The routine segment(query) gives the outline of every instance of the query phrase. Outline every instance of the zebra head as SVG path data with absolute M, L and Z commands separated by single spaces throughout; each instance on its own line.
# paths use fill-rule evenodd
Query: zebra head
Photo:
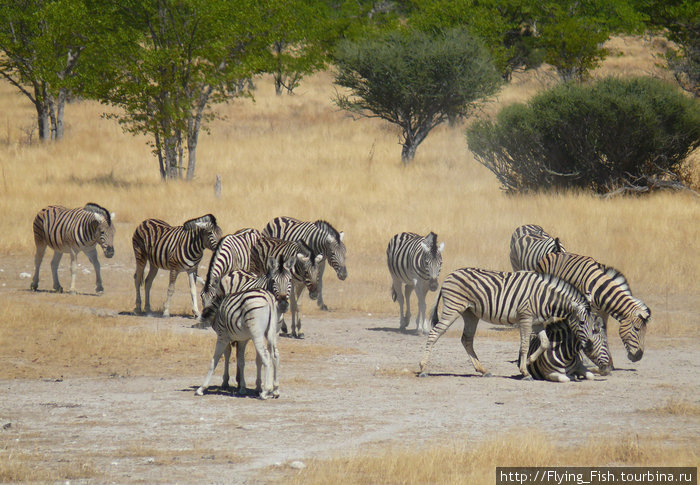
M 344 237 L 344 232 L 339 232 L 328 223 L 320 220 L 314 224 L 327 233 L 324 246 L 324 252 L 323 256 L 327 258 L 332 268 L 336 271 L 337 277 L 341 280 L 345 280 L 347 276 L 347 271 L 345 263 L 346 252 L 346 248 L 343 241 Z
M 591 294 L 587 293 L 584 301 L 579 298 L 567 299 L 571 304 L 572 310 L 569 316 L 568 321 L 569 326 L 581 343 L 583 350 L 587 355 L 593 351 L 594 345 L 594 333 L 595 319 L 591 311 Z
M 639 361 L 643 357 L 644 349 L 644 343 L 646 328 L 651 316 L 651 310 L 640 300 L 633 298 L 636 304 L 634 308 L 627 312 L 626 316 L 619 319 L 619 333 L 627 352 L 627 356 L 630 361 L 635 362 Z
M 205 247 L 213 251 L 215 250 L 219 241 L 222 237 L 222 230 L 217 224 L 216 218 L 211 214 L 207 214 L 207 215 L 186 221 L 183 225 L 184 230 L 193 231 L 197 230 L 201 231 L 202 242 Z
M 286 259 L 281 254 L 278 259 L 273 256 L 269 256 L 267 260 L 265 277 L 267 281 L 266 289 L 272 293 L 277 301 L 278 309 L 281 313 L 285 313 L 289 305 L 289 297 L 291 293 L 292 275 L 291 271 L 294 267 L 296 263 L 296 255 Z
M 302 277 L 305 285 L 309 292 L 310 299 L 316 299 L 318 295 L 319 264 L 323 261 L 323 254 L 315 254 L 307 245 L 300 241 L 297 242 L 300 249 L 296 256 L 295 272 Z
M 94 203 L 88 203 L 83 209 L 87 211 L 93 213 L 94 220 L 89 223 L 97 236 L 97 241 L 107 258 L 112 258 L 114 255 L 114 241 L 115 229 L 112 223 L 112 217 L 106 209 Z
M 209 326 L 213 327 L 214 322 L 219 308 L 225 296 L 223 292 L 217 292 L 213 297 L 208 305 L 204 307 L 196 325 L 194 325 L 198 328 L 205 328 Z
M 442 260 L 442 252 L 444 248 L 444 242 L 437 244 L 437 236 L 434 232 L 430 232 L 421 242 L 421 248 L 422 252 L 421 261 L 429 277 L 429 291 L 436 291 L 438 286 L 438 279 L 441 268 Z
M 599 315 L 592 313 L 593 323 L 593 328 L 591 342 L 592 346 L 588 351 L 584 350 L 587 356 L 594 364 L 598 366 L 600 374 L 604 376 L 610 374 L 612 369 L 612 360 L 608 345 L 607 336 L 605 331 L 605 327 L 603 319 Z

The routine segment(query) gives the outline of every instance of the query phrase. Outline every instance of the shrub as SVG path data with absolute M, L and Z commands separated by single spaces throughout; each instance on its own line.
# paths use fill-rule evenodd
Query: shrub
M 700 104 L 664 82 L 650 78 L 627 79 L 607 78 L 589 85 L 567 84 L 559 86 L 534 97 L 527 105 L 519 104 L 509 106 L 499 112 L 495 121 L 477 121 L 467 129 L 468 146 L 478 160 L 497 176 L 504 190 L 511 192 L 524 192 L 555 188 L 580 188 L 602 193 L 618 190 L 646 191 L 666 186 L 683 187 L 689 176 L 682 168 L 688 156 L 700 143 Z

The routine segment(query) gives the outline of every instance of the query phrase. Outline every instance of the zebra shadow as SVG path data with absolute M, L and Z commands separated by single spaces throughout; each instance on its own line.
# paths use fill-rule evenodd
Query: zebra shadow
M 146 313 L 136 313 L 133 311 L 121 311 L 117 314 L 121 316 L 144 317 L 155 318 L 168 320 L 171 319 L 180 318 L 192 320 L 196 320 L 196 317 L 190 314 L 172 314 L 168 317 L 164 317 L 162 311 L 158 311 Z
M 411 335 L 422 336 L 417 329 L 409 330 L 402 330 L 396 327 L 374 327 L 365 329 L 369 331 L 384 332 Z
M 223 396 L 235 398 L 251 398 L 258 399 L 260 394 L 255 389 L 247 388 L 244 394 L 238 393 L 238 389 L 235 387 L 224 388 L 220 386 L 209 386 L 204 392 L 204 396 L 208 395 Z M 194 393 L 200 386 L 190 386 L 179 390 L 179 392 Z
M 431 372 L 429 373 L 423 373 L 425 374 L 416 373 L 417 376 L 422 378 L 427 377 L 449 377 L 470 378 L 477 378 L 484 377 L 479 374 L 472 374 L 468 373 L 464 374 L 455 373 L 441 372 Z
M 50 289 L 38 289 L 34 290 L 30 289 L 24 289 L 20 291 L 32 293 L 58 294 L 72 295 L 85 296 L 89 296 L 98 297 L 102 296 L 102 293 L 97 293 L 95 292 L 91 293 L 85 292 L 81 292 L 77 291 L 73 293 L 68 292 L 70 291 L 65 290 L 61 292 L 57 292 L 56 290 Z

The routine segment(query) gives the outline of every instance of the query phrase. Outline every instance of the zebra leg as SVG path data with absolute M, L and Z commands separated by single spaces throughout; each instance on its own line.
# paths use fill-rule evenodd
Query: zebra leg
M 63 293 L 63 289 L 59 282 L 58 273 L 58 269 L 63 253 L 55 249 L 54 254 L 51 263 L 52 274 L 53 280 L 54 290 L 59 293 Z
M 201 314 L 198 309 L 197 298 L 196 277 L 197 279 L 196 271 L 195 267 L 195 271 L 188 273 L 188 277 L 190 290 L 192 301 L 193 311 L 195 318 L 199 318 Z
M 229 382 L 230 378 L 229 371 L 230 359 L 232 347 L 236 342 L 232 342 L 224 351 L 225 366 L 223 376 L 221 388 L 224 389 L 229 389 L 230 387 Z
M 76 293 L 75 284 L 77 272 L 77 258 L 78 252 L 71 249 L 70 254 L 70 260 L 71 258 L 70 264 L 71 280 L 69 289 L 69 293 L 74 294 Z
M 150 264 L 148 273 L 146 277 L 144 286 L 145 304 L 144 310 L 146 314 L 150 314 L 151 310 L 150 301 L 150 295 L 152 284 L 155 278 L 158 271 L 157 265 Z
M 405 308 L 405 312 L 402 318 L 402 329 L 406 329 L 410 321 L 411 314 L 410 309 L 410 296 L 413 289 L 412 285 L 406 284 L 404 288 Z
M 417 331 L 424 335 L 428 335 L 428 330 L 426 322 L 426 304 L 427 288 L 422 285 L 416 286 L 416 295 L 418 302 L 418 311 L 417 315 L 416 320 Z
M 471 310 L 468 309 L 461 313 L 464 323 L 464 327 L 461 339 L 462 344 L 469 356 L 475 370 L 483 375 L 488 376 L 490 375 L 480 362 L 474 350 L 473 343 L 479 319 Z
M 425 370 L 428 364 L 432 349 L 436 342 L 446 331 L 456 319 L 459 314 L 444 307 L 444 304 L 439 321 L 433 326 L 428 336 L 423 356 L 420 362 L 419 376 L 426 376 Z
M 215 369 L 222 354 L 225 350 L 231 343 L 227 340 L 222 338 L 218 338 L 216 344 L 214 355 L 212 359 L 208 373 L 205 379 L 203 384 L 196 390 L 196 395 L 203 395 L 204 391 L 208 386 Z
M 258 374 L 262 376 L 261 389 L 259 397 L 264 400 L 270 398 L 272 395 L 272 378 L 271 357 L 264 338 L 260 331 L 256 331 L 253 340 L 257 353 L 256 362 L 258 366 Z
M 392 285 L 392 295 L 399 305 L 400 319 L 400 330 L 404 331 L 408 323 L 404 318 L 404 298 L 402 285 L 403 285 L 401 281 L 395 278 L 394 277 Z
M 179 272 L 175 270 L 171 270 L 169 277 L 169 283 L 166 300 L 164 306 L 163 317 L 168 318 L 170 315 L 170 303 L 175 290 L 175 283 Z
M 247 394 L 247 385 L 245 381 L 245 351 L 248 341 L 246 340 L 236 341 L 237 349 L 237 372 L 236 372 L 238 388 L 237 389 L 237 395 L 243 396 Z
M 298 287 L 303 285 L 302 284 L 294 283 L 292 285 L 292 291 L 290 297 L 290 301 L 292 324 L 292 335 L 294 338 L 303 339 L 304 335 L 301 331 L 301 322 L 299 308 L 299 296 L 302 290 Z
M 46 249 L 47 245 L 42 242 L 36 242 L 35 263 L 35 271 L 30 287 L 31 290 L 36 291 L 38 288 L 39 274 L 40 268 Z
M 542 329 L 537 335 L 540 341 L 540 344 L 536 351 L 531 354 L 529 358 L 527 358 L 527 364 L 531 364 L 535 362 L 540 355 L 551 348 L 551 343 L 548 338 L 544 329 Z M 528 340 L 528 348 L 529 346 L 529 338 Z
M 101 276 L 100 265 L 99 261 L 96 247 L 92 247 L 94 248 L 86 249 L 85 253 L 92 264 L 94 268 L 96 275 L 96 292 L 100 293 L 104 292 Z
M 279 383 L 278 378 L 279 356 L 279 352 L 276 341 L 276 334 L 272 339 L 268 339 L 268 344 L 270 348 L 272 363 L 273 371 L 272 394 L 274 398 L 279 398 Z
M 527 355 L 529 348 L 530 340 L 532 333 L 532 321 L 528 318 L 521 318 L 519 323 L 520 333 L 520 354 L 519 358 L 521 374 L 526 378 L 532 379 L 527 368 L 527 364 L 528 360 Z M 545 349 L 542 348 L 543 341 L 541 338 L 541 345 L 537 352 L 533 353 L 531 357 L 535 357 L 531 360 L 534 361 Z M 540 332 L 544 334 L 544 329 Z M 547 338 L 547 343 L 549 343 Z M 545 338 L 546 340 L 546 333 Z
M 327 311 L 328 308 L 323 301 L 322 290 L 322 279 L 323 275 L 326 265 L 326 260 L 325 258 L 318 264 L 318 280 L 317 285 L 318 289 L 317 298 L 316 297 L 318 307 L 323 311 Z

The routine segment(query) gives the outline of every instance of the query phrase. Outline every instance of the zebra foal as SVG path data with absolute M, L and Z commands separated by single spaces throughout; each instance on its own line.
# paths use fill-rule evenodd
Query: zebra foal
M 414 233 L 404 232 L 395 235 L 390 241 L 386 250 L 388 267 L 392 280 L 392 301 L 398 301 L 400 313 L 400 330 L 405 330 L 409 323 L 410 317 L 410 293 L 415 290 L 418 303 L 418 313 L 416 319 L 417 331 L 427 335 L 428 329 L 425 319 L 426 307 L 426 296 L 428 291 L 436 291 L 438 286 L 438 279 L 441 268 L 444 243 L 437 244 L 437 235 L 431 231 L 426 237 Z M 404 291 L 405 293 L 405 314 L 404 311 Z
M 282 216 L 274 219 L 267 224 L 263 231 L 264 235 L 290 241 L 300 241 L 310 248 L 313 253 L 324 255 L 319 265 L 318 290 L 316 298 L 318 307 L 322 310 L 329 310 L 323 301 L 322 288 L 322 279 L 325 268 L 325 261 L 327 260 L 336 273 L 339 280 L 345 280 L 347 276 L 347 271 L 345 263 L 346 249 L 344 242 L 344 232 L 339 232 L 328 222 L 321 220 L 313 222 L 306 222 L 290 217 Z
M 420 365 L 420 374 L 424 375 L 433 346 L 439 338 L 460 315 L 465 322 L 461 341 L 477 372 L 488 374 L 481 364 L 473 348 L 473 341 L 479 318 L 494 324 L 518 326 L 520 331 L 520 372 L 527 377 L 527 353 L 533 328 L 537 330 L 541 343 L 540 350 L 528 358 L 532 361 L 551 346 L 543 329 L 553 322 L 564 320 L 582 344 L 585 352 L 595 363 L 597 356 L 591 354 L 593 347 L 592 341 L 593 324 L 587 299 L 564 281 L 554 277 L 525 271 L 507 273 L 471 268 L 462 268 L 449 274 L 443 283 L 431 313 L 432 326 Z M 438 318 L 438 306 L 442 300 L 442 309 Z
M 639 361 L 643 356 L 646 327 L 651 317 L 651 311 L 641 300 L 633 296 L 628 283 L 624 275 L 614 268 L 605 266 L 599 263 L 592 258 L 571 253 L 554 253 L 546 256 L 539 262 L 536 269 L 537 273 L 551 274 L 567 281 L 581 292 L 590 293 L 593 298 L 591 303 L 594 311 L 601 316 L 605 330 L 607 335 L 607 320 L 609 315 L 619 321 L 619 334 L 625 347 L 628 359 L 633 362 Z
M 558 237 L 554 238 L 544 231 L 542 227 L 532 224 L 517 227 L 511 238 L 510 245 L 510 260 L 513 271 L 525 270 L 534 271 L 540 259 L 550 253 L 555 253 L 566 252 Z
M 196 395 L 202 395 L 208 386 L 214 371 L 222 354 L 229 351 L 232 343 L 237 342 L 237 370 L 239 394 L 244 394 L 246 390 L 244 367 L 245 348 L 248 341 L 252 339 L 257 355 L 256 359 L 257 369 L 256 388 L 261 399 L 279 396 L 278 372 L 279 354 L 277 347 L 278 318 L 277 303 L 271 293 L 262 289 L 253 289 L 216 297 L 212 303 L 203 310 L 201 320 L 210 324 L 217 335 L 217 339 L 213 358 L 204 382 L 196 391 Z
M 299 298 L 306 286 L 312 299 L 316 298 L 318 290 L 318 281 L 320 277 L 319 265 L 323 258 L 322 254 L 316 254 L 301 241 L 295 242 L 283 240 L 277 238 L 262 236 L 253 249 L 251 260 L 251 272 L 258 274 L 264 274 L 264 262 L 270 257 L 276 258 L 280 257 L 287 258 L 295 257 L 296 261 L 291 270 L 293 280 L 290 300 L 292 325 L 292 336 L 296 338 L 305 338 L 301 330 L 301 322 L 299 313 Z M 282 321 L 280 328 L 283 334 L 288 334 L 286 323 Z
M 225 236 L 221 238 L 213 252 L 208 268 L 207 275 L 201 295 L 203 308 L 207 306 L 213 298 L 223 277 L 228 274 L 236 270 L 241 270 L 246 271 L 250 270 L 252 251 L 255 245 L 262 236 L 258 230 L 250 228 L 246 228 Z
M 147 261 L 149 265 L 149 271 L 145 279 L 145 312 L 150 314 L 150 292 L 153 281 L 159 269 L 169 270 L 170 274 L 168 290 L 163 313 L 164 318 L 170 316 L 170 302 L 173 295 L 177 277 L 180 272 L 187 272 L 194 315 L 199 316 L 196 291 L 196 273 L 205 248 L 214 251 L 222 233 L 213 215 L 209 214 L 187 221 L 181 226 L 171 226 L 162 220 L 152 219 L 144 220 L 135 230 L 132 241 L 136 264 L 136 270 L 134 275 L 136 294 L 135 313 L 141 314 L 141 299 L 140 288 L 144 281 L 143 275 Z
M 594 374 L 585 367 L 581 358 L 583 347 L 580 341 L 564 322 L 555 322 L 545 328 L 546 335 L 551 344 L 550 348 L 541 353 L 535 360 L 527 363 L 527 368 L 531 376 L 537 380 L 547 380 L 555 382 L 568 382 L 572 379 L 592 379 Z M 602 376 L 610 373 L 612 362 L 601 318 L 596 317 L 593 329 L 592 339 L 593 347 L 592 354 L 598 355 L 599 363 L 603 365 L 600 372 Z M 539 339 L 533 335 L 530 342 L 528 356 L 536 354 L 541 344 Z
M 99 244 L 107 258 L 112 258 L 114 254 L 114 238 L 115 230 L 111 216 L 108 210 L 94 203 L 88 203 L 85 207 L 70 209 L 60 206 L 49 206 L 40 210 L 34 219 L 33 226 L 34 239 L 36 248 L 35 257 L 35 271 L 29 289 L 36 291 L 38 286 L 40 268 L 47 246 L 54 250 L 54 254 L 51 264 L 54 291 L 63 292 L 63 287 L 59 284 L 58 272 L 60 261 L 64 253 L 70 253 L 71 261 L 70 265 L 71 275 L 70 293 L 74 293 L 77 270 L 77 256 L 80 251 L 84 252 L 92 264 L 96 274 L 96 293 L 104 292 L 96 246 Z

